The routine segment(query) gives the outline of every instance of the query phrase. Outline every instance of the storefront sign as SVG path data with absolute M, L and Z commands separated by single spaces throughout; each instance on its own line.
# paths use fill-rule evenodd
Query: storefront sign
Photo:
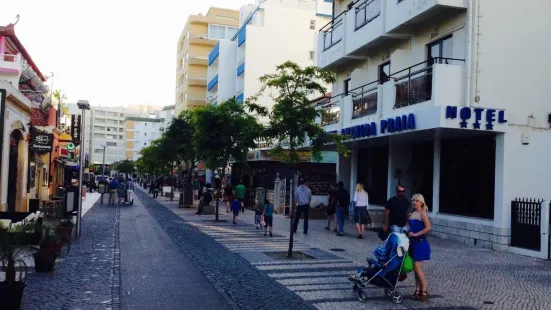
M 31 128 L 31 146 L 30 144 L 31 151 L 39 153 L 47 153 L 52 151 L 53 145 L 54 135 L 42 132 L 34 128 Z
M 413 114 L 398 116 L 394 118 L 382 119 L 380 122 L 379 130 L 377 129 L 377 125 L 374 121 L 368 124 L 358 125 L 351 127 L 341 129 L 341 134 L 345 134 L 350 136 L 354 139 L 360 138 L 377 136 L 378 134 L 395 133 L 416 129 L 415 115 Z
M 463 107 L 459 111 L 459 118 L 461 119 L 460 126 L 462 128 L 468 128 L 468 121 L 472 119 L 474 121 L 472 124 L 473 129 L 481 129 L 482 123 L 485 123 L 486 130 L 493 130 L 495 122 L 502 124 L 507 123 L 505 116 L 505 111 L 501 110 L 478 108 Z M 446 119 L 456 119 L 458 116 L 458 107 L 454 106 L 446 106 Z
M 71 136 L 73 144 L 78 145 L 80 145 L 81 121 L 81 116 L 79 115 L 72 115 L 71 118 Z

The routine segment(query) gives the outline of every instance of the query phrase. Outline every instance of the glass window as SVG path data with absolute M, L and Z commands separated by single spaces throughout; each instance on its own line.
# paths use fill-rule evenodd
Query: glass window
M 315 29 L 316 25 L 316 21 L 314 20 L 310 20 L 310 28 L 311 30 L 315 30 L 316 28 Z

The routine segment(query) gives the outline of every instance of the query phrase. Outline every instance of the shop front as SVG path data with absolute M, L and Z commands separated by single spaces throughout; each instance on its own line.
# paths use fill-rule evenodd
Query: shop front
M 417 193 L 424 196 L 430 211 L 433 227 L 433 235 L 500 250 L 505 250 L 508 245 L 510 210 L 505 209 L 510 195 L 504 195 L 502 188 L 509 170 L 505 162 L 507 150 L 503 142 L 507 140 L 507 136 L 515 134 L 508 125 L 505 111 L 481 108 L 432 106 L 424 109 L 405 108 L 406 114 L 395 110 L 396 116 L 377 120 L 375 115 L 363 123 L 357 122 L 341 129 L 339 133 L 350 135 L 350 140 L 346 142 L 352 152 L 348 159 L 339 155 L 337 166 L 337 176 L 353 194 L 357 182 L 363 183 L 369 195 L 370 207 L 376 211 L 382 211 L 387 200 L 394 195 L 397 185 L 404 186 L 408 198 Z

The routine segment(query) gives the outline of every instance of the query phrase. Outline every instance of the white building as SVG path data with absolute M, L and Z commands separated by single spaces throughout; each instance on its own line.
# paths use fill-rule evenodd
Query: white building
M 277 66 L 289 60 L 293 61 L 302 66 L 310 66 L 315 64 L 316 52 L 315 54 L 317 32 L 331 17 L 331 3 L 324 0 L 267 0 L 257 1 L 255 5 L 244 6 L 240 11 L 240 26 L 238 31 L 231 40 L 221 40 L 212 50 L 209 55 L 209 60 L 207 92 L 207 100 L 214 104 L 221 102 L 235 96 L 240 102 L 257 93 L 261 86 L 259 79 L 262 75 L 275 72 Z M 273 107 L 273 100 L 267 96 L 260 98 L 258 103 L 269 108 Z
M 92 106 L 91 110 L 86 112 L 90 113 L 91 126 L 90 137 L 90 163 L 97 164 L 103 164 L 104 145 L 105 147 L 105 164 L 111 164 L 125 159 L 125 124 L 126 110 L 121 107 L 96 107 Z
M 151 145 L 151 142 L 161 137 L 162 133 L 161 128 L 164 132 L 165 120 L 161 118 L 153 118 L 128 116 L 126 119 L 126 127 L 125 131 L 126 143 L 126 154 L 124 158 L 135 161 L 140 157 L 140 152 L 143 148 Z
M 175 110 L 176 106 L 174 105 L 169 105 L 171 106 L 166 106 L 162 108 L 162 110 L 156 112 L 155 114 L 157 119 L 163 119 L 162 125 L 159 129 L 160 132 L 164 132 L 170 125 L 172 122 L 172 120 L 176 117 L 175 113 L 176 111 Z
M 352 188 L 358 182 L 363 182 L 370 196 L 370 203 L 382 206 L 388 198 L 394 195 L 396 184 L 405 185 L 407 196 L 422 192 L 430 208 L 434 234 L 497 250 L 510 250 L 538 256 L 538 247 L 520 251 L 511 239 L 515 237 L 516 215 L 512 217 L 512 206 L 516 197 L 551 199 L 548 183 L 551 165 L 545 156 L 551 152 L 551 105 L 548 98 L 546 73 L 551 70 L 551 62 L 546 61 L 549 42 L 543 39 L 551 28 L 548 12 L 551 6 L 548 1 L 530 1 L 436 0 L 426 1 L 404 0 L 335 1 L 334 20 L 320 31 L 318 39 L 318 65 L 337 72 L 337 81 L 333 86 L 332 109 L 338 117 L 336 121 L 326 125 L 326 131 L 336 131 L 352 135 L 352 157 L 339 159 L 338 176 Z M 534 238 L 540 238 L 537 228 Z

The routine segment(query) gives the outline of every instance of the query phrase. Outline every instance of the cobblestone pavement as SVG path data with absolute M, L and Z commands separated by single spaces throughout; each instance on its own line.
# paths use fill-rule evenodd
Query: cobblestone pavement
M 140 190 L 136 190 L 136 195 L 165 230 L 169 232 L 188 256 L 193 260 L 198 267 L 224 297 L 230 306 L 234 309 L 291 309 L 295 310 L 306 309 L 315 309 L 311 304 L 290 291 L 283 285 L 274 280 L 265 273 L 254 267 L 246 260 L 228 249 L 204 233 L 199 229 L 185 221 Z M 165 202 L 168 208 L 177 208 L 177 201 L 169 202 L 163 198 L 158 199 Z M 226 222 L 226 227 L 231 228 Z
M 27 286 L 24 291 L 22 303 L 22 309 L 28 310 L 33 309 L 50 309 L 54 310 L 67 309 L 119 309 L 119 301 L 118 252 L 119 208 L 103 206 L 97 202 L 94 207 L 89 210 L 83 218 L 82 223 L 81 238 L 72 241 L 70 254 L 66 254 L 66 248 L 56 264 L 55 274 L 44 274 L 34 273 L 30 274 L 27 280 Z
M 302 235 L 300 226 L 295 239 L 295 248 L 299 250 L 314 248 L 335 254 L 341 259 L 294 262 L 255 261 L 253 265 L 320 309 L 405 309 L 548 309 L 551 302 L 551 262 L 517 255 L 510 253 L 502 253 L 439 239 L 431 238 L 432 260 L 426 263 L 425 268 L 429 283 L 430 303 L 420 303 L 406 300 L 413 290 L 414 282 L 412 274 L 400 287 L 402 294 L 406 297 L 402 305 L 395 305 L 385 296 L 380 288 L 365 289 L 369 299 L 365 304 L 358 301 L 351 295 L 351 284 L 346 279 L 357 267 L 365 264 L 365 258 L 369 256 L 375 247 L 381 243 L 374 232 L 367 232 L 364 240 L 355 239 L 355 228 L 349 224 L 345 229 L 346 237 L 337 237 L 334 233 L 324 230 L 327 221 L 319 220 L 311 220 L 308 235 Z M 252 253 L 287 250 L 288 240 L 289 218 L 277 214 L 274 219 L 274 231 L 278 235 L 272 238 L 265 237 L 253 228 L 254 213 L 248 210 L 239 216 L 239 225 L 233 226 L 204 221 L 215 217 L 211 215 L 196 216 L 193 209 L 178 209 L 176 205 L 168 203 L 164 197 L 161 201 L 174 212 L 230 250 L 246 257 Z M 222 205 L 220 215 L 222 219 L 232 221 Z

